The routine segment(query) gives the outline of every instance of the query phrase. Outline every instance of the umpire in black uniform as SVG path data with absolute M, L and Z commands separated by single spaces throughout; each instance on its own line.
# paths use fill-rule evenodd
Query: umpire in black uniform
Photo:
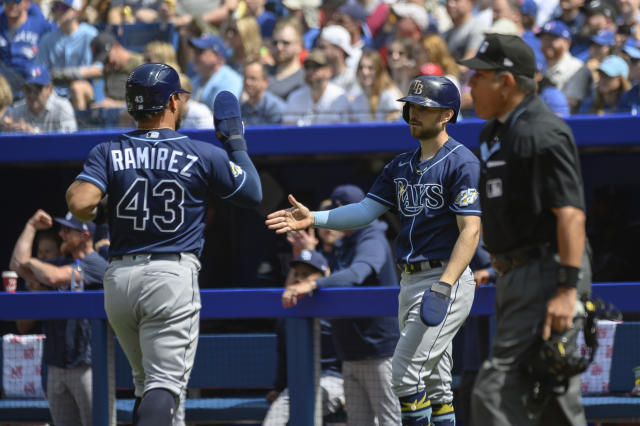
M 477 377 L 472 396 L 472 417 L 474 425 L 500 426 L 555 425 L 587 425 L 580 399 L 580 376 L 574 376 L 569 380 L 568 391 L 562 395 L 553 395 L 534 405 L 530 399 L 535 380 L 522 372 L 522 368 L 539 338 L 548 339 L 551 333 L 561 332 L 571 327 L 574 316 L 581 308 L 580 295 L 590 293 L 590 269 L 585 253 L 585 221 L 583 188 L 578 153 L 570 128 L 548 108 L 536 94 L 534 52 L 520 37 L 494 34 L 487 36 L 475 57 L 459 63 L 476 71 L 469 84 L 478 117 L 488 119 L 480 134 L 481 172 L 480 189 L 483 214 L 483 238 L 499 273 L 495 305 L 497 322 L 491 358 L 485 362 Z

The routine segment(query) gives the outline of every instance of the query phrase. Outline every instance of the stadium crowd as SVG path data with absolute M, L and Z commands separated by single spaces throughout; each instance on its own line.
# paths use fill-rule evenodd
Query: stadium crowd
M 213 128 L 211 107 L 217 93 L 225 88 L 241 98 L 245 124 L 292 124 L 301 126 L 317 123 L 399 121 L 401 104 L 396 101 L 407 88 L 409 80 L 418 75 L 443 75 L 454 81 L 462 93 L 462 117 L 475 117 L 468 86 L 471 71 L 455 63 L 481 50 L 487 33 L 519 34 L 536 53 L 538 92 L 558 115 L 624 113 L 637 114 L 640 97 L 640 0 L 327 0 L 219 0 L 204 2 L 189 0 L 4 0 L 0 17 L 0 125 L 3 132 L 70 132 L 86 128 L 129 127 L 133 124 L 124 109 L 124 84 L 129 73 L 143 62 L 164 62 L 179 70 L 185 86 L 193 89 L 182 127 Z

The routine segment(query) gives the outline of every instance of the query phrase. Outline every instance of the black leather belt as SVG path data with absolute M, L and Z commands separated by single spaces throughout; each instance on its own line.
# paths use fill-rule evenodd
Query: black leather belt
M 492 264 L 498 273 L 501 275 L 513 269 L 535 260 L 548 256 L 557 252 L 554 246 L 550 244 L 522 248 L 503 253 L 492 255 Z
M 112 261 L 119 261 L 126 257 L 126 258 L 130 258 L 135 261 L 138 257 L 143 258 L 147 258 L 150 260 L 159 260 L 180 261 L 180 253 L 153 253 L 149 254 L 139 253 L 141 254 L 121 255 L 111 256 L 109 260 Z
M 419 262 L 403 264 L 398 264 L 398 267 L 407 274 L 410 274 L 429 270 L 442 267 L 444 262 L 443 260 L 435 259 Z

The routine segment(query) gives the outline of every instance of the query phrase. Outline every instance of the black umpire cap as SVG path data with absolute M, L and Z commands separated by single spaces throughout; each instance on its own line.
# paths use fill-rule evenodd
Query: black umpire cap
M 469 68 L 481 70 L 501 70 L 508 71 L 514 75 L 520 75 L 533 78 L 536 71 L 536 64 L 534 52 L 521 37 L 513 35 L 493 34 L 488 34 L 479 48 L 475 57 L 465 60 L 458 61 L 458 63 Z

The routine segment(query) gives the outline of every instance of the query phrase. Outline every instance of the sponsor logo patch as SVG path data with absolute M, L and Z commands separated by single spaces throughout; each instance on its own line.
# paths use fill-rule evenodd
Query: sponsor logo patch
M 468 188 L 468 189 L 461 191 L 457 196 L 454 202 L 457 206 L 462 207 L 466 207 L 473 204 L 477 200 L 479 195 L 478 191 L 474 188 Z
M 234 177 L 238 177 L 238 176 L 242 175 L 243 171 L 241 167 L 233 162 L 234 161 L 229 161 L 232 173 Z

